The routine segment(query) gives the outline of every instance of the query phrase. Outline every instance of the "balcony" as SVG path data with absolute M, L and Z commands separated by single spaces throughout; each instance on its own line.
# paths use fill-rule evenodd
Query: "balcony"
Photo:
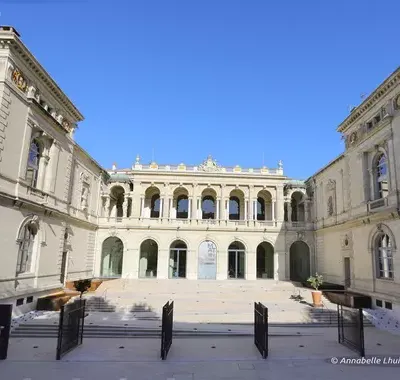
M 267 228 L 273 230 L 278 228 L 278 223 L 280 228 L 281 224 L 276 221 L 268 220 L 259 221 L 255 220 L 228 220 L 206 219 L 194 219 L 172 218 L 126 217 L 100 217 L 99 222 L 100 226 L 120 226 L 121 228 L 132 227 L 143 227 L 147 226 L 162 227 L 179 227 L 181 226 L 185 228 L 196 227 L 214 228 L 233 229 L 238 228 L 242 229 L 263 230 Z
M 387 197 L 385 198 L 381 198 L 371 201 L 369 201 L 368 206 L 368 211 L 371 212 L 375 212 L 380 211 L 380 210 L 388 205 L 388 199 Z

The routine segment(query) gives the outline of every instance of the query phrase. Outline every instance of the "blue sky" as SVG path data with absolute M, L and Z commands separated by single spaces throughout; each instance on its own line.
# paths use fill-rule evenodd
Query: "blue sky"
M 368 94 L 399 66 L 398 25 L 399 1 L 341 0 L 332 1 L 310 0 L 271 1 L 265 0 L 116 0 L 112 1 L 74 0 L 0 0 L 0 24 L 14 25 L 20 33 L 23 41 L 85 116 L 75 138 L 99 163 L 108 168 L 116 161 L 118 167 L 130 167 L 138 152 L 145 163 L 151 162 L 153 149 L 157 163 L 198 164 L 210 153 L 224 166 L 261 167 L 264 162 L 267 167 L 276 167 L 278 160 L 283 159 L 285 174 L 294 178 L 305 179 L 343 151 L 343 144 L 336 130 L 339 123 L 348 115 L 350 106 L 359 104 L 363 93 Z

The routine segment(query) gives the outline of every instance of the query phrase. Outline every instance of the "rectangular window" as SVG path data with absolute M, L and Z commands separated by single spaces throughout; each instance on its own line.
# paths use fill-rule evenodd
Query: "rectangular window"
M 385 308 L 391 310 L 392 310 L 392 303 L 390 302 L 386 302 L 385 300 Z
M 33 296 L 30 296 L 26 298 L 26 303 L 29 304 L 27 303 L 32 303 L 33 301 Z
M 376 306 L 378 307 L 382 307 L 383 305 L 383 304 L 382 300 L 380 300 L 376 299 Z
M 21 299 L 17 299 L 16 302 L 16 306 L 20 306 L 23 305 L 24 301 L 24 298 L 19 298 Z

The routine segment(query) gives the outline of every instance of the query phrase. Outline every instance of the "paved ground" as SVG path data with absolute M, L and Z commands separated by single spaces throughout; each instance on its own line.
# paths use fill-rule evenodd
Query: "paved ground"
M 289 327 L 288 323 L 300 322 L 309 308 L 307 304 L 301 304 L 290 299 L 290 295 L 301 293 L 307 303 L 311 301 L 309 289 L 297 289 L 291 284 L 272 281 L 215 281 L 151 280 L 119 280 L 105 283 L 98 291 L 96 295 L 119 308 L 119 313 L 99 313 L 88 317 L 86 323 L 148 327 L 159 326 L 159 321 L 144 320 L 139 317 L 147 316 L 140 310 L 138 316 L 131 312 L 132 306 L 150 306 L 148 313 L 158 316 L 163 304 L 172 297 L 175 301 L 175 328 L 193 328 L 219 331 L 228 329 L 251 333 L 253 318 L 252 305 L 255 300 L 269 305 L 271 320 L 285 324 L 281 327 L 270 327 L 270 333 L 288 334 L 285 336 L 269 336 L 269 357 L 264 361 L 254 345 L 253 337 L 197 337 L 175 338 L 167 360 L 163 361 L 159 358 L 160 342 L 159 338 L 85 338 L 83 345 L 70 352 L 60 361 L 55 361 L 56 338 L 11 338 L 8 359 L 0 363 L 0 380 L 79 380 L 213 380 L 292 379 L 344 379 L 367 380 L 385 376 L 397 377 L 400 372 L 400 337 L 371 327 L 365 327 L 366 351 L 368 357 L 397 359 L 398 365 L 376 364 L 353 365 L 347 364 L 332 364 L 332 358 L 357 358 L 357 354 L 337 343 L 337 329 L 333 327 Z M 35 319 L 36 324 L 57 322 L 57 315 Z
M 172 379 L 178 380 L 243 379 L 322 379 L 326 380 L 335 379 L 344 375 L 348 378 L 364 380 L 374 379 L 378 376 L 398 375 L 400 368 L 400 337 L 370 327 L 365 330 L 367 356 L 398 358 L 398 366 L 332 364 L 330 359 L 346 357 L 357 358 L 357 354 L 337 343 L 337 331 L 333 328 L 313 328 L 312 335 L 302 335 L 305 329 L 301 330 L 299 336 L 277 337 L 270 337 L 269 342 L 270 347 L 269 358 L 263 360 L 254 345 L 252 338 L 183 338 L 174 340 L 167 361 L 162 362 L 159 357 L 160 339 L 86 339 L 83 345 L 68 354 L 59 362 L 55 361 L 56 339 L 34 338 L 15 338 L 11 340 L 8 360 L 0 363 L 0 378 L 10 380 L 30 379 L 35 380 L 58 379 L 56 380 L 87 379 L 105 380 L 120 379 L 145 380 Z

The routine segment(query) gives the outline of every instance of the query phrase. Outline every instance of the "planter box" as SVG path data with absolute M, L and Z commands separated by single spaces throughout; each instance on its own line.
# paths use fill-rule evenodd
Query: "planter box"
M 352 308 L 372 308 L 372 302 L 371 297 L 362 294 L 344 291 L 344 292 L 324 291 L 323 294 L 330 302 Z

